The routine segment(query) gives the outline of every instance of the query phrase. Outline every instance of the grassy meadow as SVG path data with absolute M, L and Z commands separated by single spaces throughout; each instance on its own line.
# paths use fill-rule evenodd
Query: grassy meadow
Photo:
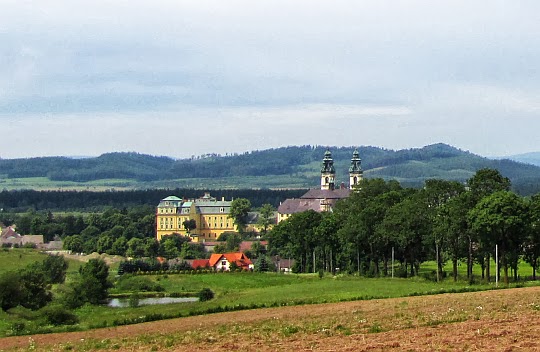
M 126 190 L 160 188 L 190 188 L 211 189 L 250 188 L 254 189 L 263 188 L 274 188 L 278 189 L 289 188 L 308 188 L 313 182 L 313 174 L 316 178 L 316 173 L 300 172 L 294 175 L 251 176 L 236 176 L 220 178 L 194 178 L 151 181 L 139 181 L 132 179 L 103 179 L 85 182 L 63 181 L 50 180 L 49 178 L 45 177 L 13 178 L 5 178 L 0 175 L 0 188 L 7 190 L 12 190 L 31 189 L 39 191 L 60 190 L 93 191 L 98 192 L 112 190 Z
M 303 305 L 308 304 L 377 299 L 436 294 L 448 292 L 463 292 L 495 289 L 494 283 L 483 283 L 478 280 L 472 285 L 465 279 L 455 282 L 449 277 L 439 283 L 419 277 L 405 279 L 385 277 L 377 278 L 368 278 L 351 275 L 324 276 L 320 278 L 318 274 L 287 274 L 246 272 L 237 273 L 137 275 L 134 279 L 144 280 L 160 286 L 164 292 L 144 293 L 151 295 L 193 296 L 204 288 L 210 288 L 215 294 L 214 299 L 204 302 L 180 303 L 161 305 L 115 308 L 87 305 L 74 311 L 80 321 L 77 325 L 56 327 L 44 325 L 38 314 L 22 308 L 18 308 L 5 312 L 0 312 L 0 337 L 14 335 L 14 325 L 22 321 L 26 326 L 16 334 L 80 330 L 137 323 L 141 322 L 187 316 L 255 308 Z M 0 250 L 0 273 L 21 268 L 35 261 L 43 260 L 45 254 L 29 249 Z M 70 259 L 67 282 L 75 276 L 82 262 Z M 137 292 L 114 287 L 110 290 L 110 294 L 128 296 Z M 109 270 L 111 281 L 117 282 L 119 278 L 116 274 L 117 264 Z M 435 268 L 434 263 L 426 263 L 421 271 L 428 273 Z M 518 286 L 535 285 L 531 282 L 519 282 Z M 60 287 L 55 285 L 52 292 L 59 293 Z M 464 277 L 465 265 L 461 265 L 460 270 Z M 477 267 L 474 275 L 481 275 Z M 523 271 L 531 270 L 524 266 Z

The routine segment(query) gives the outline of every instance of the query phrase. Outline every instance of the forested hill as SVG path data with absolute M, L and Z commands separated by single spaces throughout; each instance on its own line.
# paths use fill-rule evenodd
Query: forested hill
M 63 182 L 87 183 L 105 179 L 118 181 L 123 179 L 132 188 L 176 187 L 211 188 L 208 182 L 217 182 L 216 187 L 249 188 L 305 188 L 317 186 L 321 163 L 326 147 L 318 146 L 292 146 L 224 156 L 213 154 L 178 160 L 135 153 L 108 153 L 95 158 L 75 159 L 64 157 L 52 157 L 0 160 L 0 187 L 9 180 L 31 178 L 46 178 L 53 185 Z M 405 186 L 421 186 L 425 179 L 435 178 L 464 181 L 471 177 L 479 168 L 496 168 L 505 176 L 510 178 L 515 190 L 522 194 L 531 194 L 540 191 L 540 167 L 507 160 L 492 160 L 443 144 L 435 144 L 421 148 L 395 151 L 369 146 L 358 147 L 366 178 L 379 177 L 398 180 Z M 330 147 L 335 163 L 338 182 L 348 182 L 348 170 L 354 147 Z

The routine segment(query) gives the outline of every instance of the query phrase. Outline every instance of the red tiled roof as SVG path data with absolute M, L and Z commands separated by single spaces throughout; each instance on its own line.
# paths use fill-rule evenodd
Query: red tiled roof
M 237 252 L 233 253 L 217 254 L 212 254 L 209 260 L 209 264 L 213 267 L 218 263 L 218 261 L 224 258 L 230 263 L 234 263 L 239 267 L 248 267 L 248 266 L 253 264 L 249 258 L 243 253 Z
M 253 243 L 260 242 L 260 244 L 264 247 L 266 247 L 268 245 L 268 241 L 242 241 L 239 246 L 239 252 L 245 253 L 243 252 L 250 250 L 251 250 Z
M 194 269 L 200 268 L 204 268 L 209 266 L 209 260 L 207 259 L 193 259 L 191 263 L 191 267 Z
M 12 226 L 9 226 L 2 230 L 0 237 L 4 239 L 7 239 L 11 237 L 16 238 L 21 238 L 22 236 L 15 231 Z

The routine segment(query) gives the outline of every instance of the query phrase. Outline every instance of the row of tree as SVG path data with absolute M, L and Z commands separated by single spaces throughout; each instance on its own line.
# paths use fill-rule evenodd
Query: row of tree
M 448 259 L 453 263 L 452 274 L 456 280 L 458 261 L 466 261 L 468 277 L 472 280 L 472 267 L 474 263 L 481 264 L 483 277 L 490 277 L 490 262 L 495 256 L 495 248 L 498 247 L 499 264 L 503 269 L 505 281 L 508 282 L 508 270 L 512 270 L 516 279 L 519 260 L 523 259 L 532 266 L 534 276 L 539 265 L 540 249 L 540 194 L 526 199 L 510 191 L 510 181 L 494 169 L 481 169 L 464 185 L 458 182 L 439 180 L 427 180 L 423 189 L 403 188 L 398 182 L 379 179 L 364 179 L 348 198 L 338 203 L 332 213 L 318 213 L 311 211 L 295 214 L 272 229 L 269 234 L 269 246 L 272 254 L 296 259 L 296 270 L 300 272 L 347 270 L 373 275 L 388 275 L 393 256 L 399 263 L 399 275 L 418 275 L 420 264 L 427 260 L 436 260 L 438 269 L 435 274 L 438 279 L 443 274 L 443 265 Z
M 156 189 L 100 192 L 84 191 L 44 191 L 26 190 L 0 191 L 0 221 L 12 213 L 19 212 L 25 212 L 30 209 L 36 211 L 74 211 L 81 210 L 86 212 L 95 211 L 103 211 L 111 207 L 119 209 L 138 207 L 154 207 L 162 199 L 170 195 L 177 195 L 189 199 L 200 198 L 206 190 L 175 188 L 177 189 Z M 267 203 L 277 207 L 282 199 L 298 197 L 303 194 L 306 190 L 232 189 L 212 190 L 211 194 L 228 199 L 247 198 L 251 203 L 255 208 Z

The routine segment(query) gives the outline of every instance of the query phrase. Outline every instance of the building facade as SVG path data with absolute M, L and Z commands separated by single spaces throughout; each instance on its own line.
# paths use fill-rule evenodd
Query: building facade
M 203 197 L 196 199 L 184 199 L 174 196 L 170 196 L 162 199 L 156 209 L 156 239 L 159 241 L 164 236 L 176 233 L 185 236 L 191 237 L 193 242 L 215 241 L 219 236 L 225 232 L 236 231 L 233 221 L 229 216 L 232 201 L 227 201 L 223 198 L 218 200 L 210 195 L 210 193 L 206 193 Z M 185 226 L 186 223 L 190 223 L 192 225 Z
M 342 185 L 336 189 L 335 184 L 335 179 L 336 173 L 331 152 L 327 150 L 324 155 L 321 171 L 320 182 L 320 189 L 312 189 L 297 199 L 288 199 L 281 203 L 278 209 L 278 223 L 288 218 L 293 214 L 309 210 L 313 210 L 317 212 L 331 211 L 337 201 L 349 197 L 351 190 L 363 179 L 363 171 L 361 167 L 361 160 L 359 156 L 358 150 L 354 150 L 349 169 L 349 186 Z

